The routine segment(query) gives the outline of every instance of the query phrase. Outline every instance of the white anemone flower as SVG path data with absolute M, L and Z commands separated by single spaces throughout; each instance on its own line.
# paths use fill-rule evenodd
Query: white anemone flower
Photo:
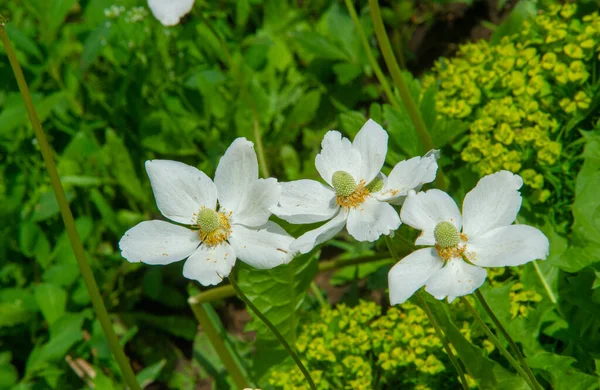
M 508 171 L 502 171 L 483 177 L 464 199 L 462 216 L 454 200 L 446 193 L 436 189 L 409 195 L 404 204 L 400 215 L 404 223 L 423 232 L 416 240 L 416 245 L 429 245 L 430 247 L 417 250 L 400 261 L 390 271 L 388 277 L 390 300 L 392 304 L 403 303 L 422 287 L 437 299 L 447 298 L 450 303 L 457 297 L 471 294 L 484 283 L 487 273 L 484 267 L 518 266 L 536 259 L 545 259 L 549 252 L 549 242 L 546 236 L 538 229 L 525 225 L 512 225 L 516 218 L 522 202 L 519 190 L 523 183 L 522 178 Z
M 401 223 L 399 216 L 390 203 L 399 204 L 403 201 L 409 190 L 417 188 L 436 179 L 437 163 L 435 153 L 430 153 L 424 157 L 417 157 L 398 163 L 387 177 L 380 172 L 383 166 L 387 152 L 388 133 L 373 120 L 368 120 L 357 134 L 352 143 L 339 132 L 333 130 L 326 133 L 321 145 L 321 152 L 316 156 L 315 165 L 326 185 L 313 180 L 300 180 L 279 184 L 282 188 L 282 194 L 278 205 L 272 209 L 274 214 L 290 223 L 301 224 L 329 221 L 318 228 L 307 232 L 295 240 L 290 246 L 291 250 L 306 253 L 312 250 L 315 246 L 332 238 L 346 226 L 348 233 L 359 241 L 376 241 L 382 234 L 388 235 L 397 229 Z
M 275 178 L 258 179 L 258 165 L 253 143 L 243 138 L 237 138 L 222 157 L 216 170 L 214 183 L 207 175 L 196 168 L 176 161 L 162 160 L 147 161 L 145 165 L 160 212 L 167 218 L 186 227 L 158 220 L 141 222 L 126 232 L 119 243 L 122 256 L 129 261 L 163 265 L 187 258 L 183 268 L 183 275 L 187 278 L 196 280 L 205 285 L 217 284 L 229 274 L 237 258 L 256 268 L 267 269 L 291 262 L 293 255 L 288 246 L 294 239 L 277 224 L 268 220 L 271 214 L 269 208 L 277 203 L 281 191 Z
M 149 7 L 155 17 L 165 26 L 172 26 L 178 24 L 183 16 L 190 12 L 194 4 L 194 0 L 148 0 Z

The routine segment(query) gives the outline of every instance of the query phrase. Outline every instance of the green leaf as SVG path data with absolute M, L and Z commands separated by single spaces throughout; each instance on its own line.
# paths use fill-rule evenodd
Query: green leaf
M 338 63 L 333 66 L 333 69 L 337 76 L 340 84 L 344 85 L 348 84 L 354 80 L 360 75 L 362 74 L 362 67 L 358 65 L 351 63 Z
M 34 295 L 37 303 L 45 319 L 51 327 L 56 320 L 64 315 L 66 307 L 67 295 L 64 289 L 55 285 L 46 283 L 42 283 L 34 287 Z
M 19 228 L 19 246 L 22 253 L 28 257 L 35 257 L 36 261 L 44 268 L 48 266 L 50 259 L 50 244 L 43 230 L 34 222 L 23 222 Z
M 294 128 L 297 128 L 305 125 L 314 119 L 317 110 L 321 100 L 321 93 L 317 90 L 312 90 L 301 96 L 297 103 L 294 106 L 286 121 L 287 126 Z
M 318 33 L 307 31 L 295 32 L 292 36 L 296 43 L 307 53 L 317 58 L 331 60 L 349 60 L 348 55 L 336 45 Z
M 12 357 L 11 352 L 7 351 L 5 352 L 0 352 L 0 389 L 8 389 L 17 383 L 18 379 L 18 372 L 16 368 L 11 364 Z
M 59 208 L 54 193 L 50 188 L 42 193 L 38 202 L 34 207 L 34 210 L 31 216 L 31 221 L 38 222 L 46 220 L 55 216 L 59 213 Z M 66 197 L 69 204 L 75 197 L 75 192 L 71 190 L 66 190 Z
M 135 169 L 128 149 L 122 139 L 114 131 L 110 129 L 106 131 L 106 143 L 104 147 L 105 152 L 110 162 L 109 165 L 117 181 L 130 196 L 134 199 L 142 202 L 146 200 L 141 182 Z
M 270 270 L 261 270 L 255 269 L 240 262 L 238 266 L 238 277 L 241 290 L 246 294 L 248 298 L 273 324 L 287 341 L 293 345 L 296 339 L 298 323 L 298 311 L 304 300 L 306 290 L 317 272 L 317 257 L 313 255 L 304 255 L 297 257 L 287 265 L 282 265 Z M 256 352 L 253 368 L 258 379 L 266 374 L 274 365 L 279 363 L 287 357 L 287 353 L 283 348 L 269 329 L 255 318 L 257 331 Z
M 345 133 L 349 135 L 353 139 L 365 123 L 366 119 L 363 113 L 359 111 L 348 111 L 340 114 L 339 119 L 341 126 Z
M 90 34 L 88 36 L 84 43 L 83 50 L 81 54 L 79 69 L 83 73 L 87 70 L 90 65 L 96 60 L 103 48 L 110 39 L 113 31 L 112 28 L 112 24 L 108 25 L 103 23 Z
M 410 157 L 421 155 L 424 148 L 421 143 L 417 134 L 416 129 L 403 105 L 398 110 L 390 105 L 386 104 L 383 106 L 384 118 L 387 123 L 387 129 L 390 135 L 390 139 L 395 147 L 399 149 Z
M 587 374 L 573 367 L 577 360 L 570 356 L 563 356 L 548 352 L 542 352 L 530 358 L 527 358 L 527 362 L 532 369 L 537 369 L 544 370 L 546 378 L 550 384 L 550 388 L 555 389 L 570 389 L 575 388 L 583 390 L 588 389 L 590 390 L 598 388 L 598 378 Z
M 141 387 L 144 388 L 149 385 L 155 381 L 166 364 L 167 360 L 162 358 L 161 360 L 145 368 L 136 375 L 137 380 Z
M 193 340 L 195 336 L 197 328 L 195 321 L 188 317 L 169 315 L 162 316 L 139 312 L 139 313 L 126 314 L 122 317 L 131 317 L 134 323 L 145 323 L 146 326 L 152 326 L 175 336 L 183 338 L 187 340 Z
M 537 14 L 536 2 L 526 1 L 519 1 L 512 11 L 510 15 L 494 32 L 489 42 L 494 45 L 499 43 L 503 37 L 512 35 L 521 32 L 523 23 L 526 20 L 532 20 Z

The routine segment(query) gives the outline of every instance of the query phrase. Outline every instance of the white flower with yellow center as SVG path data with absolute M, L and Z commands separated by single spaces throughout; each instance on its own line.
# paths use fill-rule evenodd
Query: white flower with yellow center
M 398 214 L 389 203 L 398 204 L 403 201 L 409 190 L 417 188 L 434 180 L 437 169 L 436 158 L 434 152 L 422 158 L 417 157 L 398 163 L 387 177 L 380 172 L 383 166 L 387 152 L 388 133 L 373 120 L 368 120 L 351 142 L 337 131 L 328 131 L 322 142 L 322 148 L 315 161 L 318 172 L 328 185 L 324 185 L 314 180 L 303 180 L 281 183 L 282 193 L 278 205 L 272 209 L 274 214 L 290 223 L 301 224 L 329 221 L 320 227 L 304 234 L 294 241 L 289 248 L 306 254 L 317 245 L 333 237 L 346 226 L 349 234 L 359 241 L 376 241 L 382 234 L 387 235 L 399 228 L 401 222 Z
M 237 258 L 256 268 L 267 269 L 288 263 L 294 257 L 288 246 L 294 240 L 279 225 L 268 220 L 271 214 L 269 208 L 277 203 L 280 193 L 276 179 L 258 179 L 258 166 L 253 144 L 244 138 L 237 138 L 223 155 L 216 170 L 214 182 L 205 174 L 196 168 L 176 161 L 160 160 L 146 161 L 146 167 L 159 210 L 167 218 L 186 227 L 158 220 L 142 222 L 126 232 L 119 243 L 122 256 L 131 262 L 143 262 L 149 264 L 167 264 L 187 258 L 183 270 L 184 277 L 198 281 L 204 285 L 216 284 L 229 274 Z
M 195 0 L 148 0 L 149 7 L 156 18 L 165 26 L 172 26 L 178 24 L 181 18 L 191 11 Z
M 519 190 L 523 183 L 521 177 L 505 170 L 482 178 L 474 189 L 469 192 L 464 199 L 462 216 L 454 200 L 446 193 L 435 189 L 408 196 L 401 211 L 401 218 L 404 223 L 423 232 L 416 240 L 416 245 L 433 245 L 428 248 L 417 250 L 400 261 L 390 271 L 388 277 L 390 301 L 393 305 L 403 303 L 422 287 L 437 299 L 447 298 L 450 303 L 457 297 L 470 294 L 482 285 L 488 272 L 482 267 L 518 266 L 536 259 L 545 259 L 549 251 L 549 242 L 545 235 L 537 229 L 526 225 L 512 225 L 521 206 L 521 196 Z

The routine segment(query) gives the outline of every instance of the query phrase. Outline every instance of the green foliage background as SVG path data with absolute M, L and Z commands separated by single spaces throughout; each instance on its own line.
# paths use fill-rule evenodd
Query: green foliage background
M 343 1 L 237 0 L 199 3 L 181 25 L 166 29 L 153 18 L 144 1 L 77 0 L 0 0 L 0 13 L 8 17 L 7 32 L 16 49 L 50 142 L 86 251 L 117 332 L 142 384 L 156 383 L 166 388 L 191 389 L 211 377 L 217 389 L 231 387 L 230 379 L 204 333 L 200 332 L 186 300 L 199 286 L 181 277 L 181 263 L 158 268 L 125 262 L 116 246 L 124 231 L 141 221 L 160 217 L 142 164 L 153 158 L 180 160 L 211 174 L 224 150 L 237 137 L 262 138 L 269 173 L 283 181 L 310 178 L 319 180 L 313 162 L 325 132 L 336 127 L 352 138 L 369 116 L 383 125 L 390 134 L 388 167 L 402 159 L 425 153 L 406 111 L 386 102 Z M 72 252 L 5 52 L 0 48 L 0 319 L 0 389 L 122 388 L 120 375 L 93 311 Z M 600 251 L 600 197 L 600 138 L 597 131 L 598 39 L 597 35 L 586 63 L 589 108 L 572 112 L 561 110 L 559 128 L 548 136 L 566 152 L 555 168 L 542 170 L 545 180 L 558 181 L 549 202 L 525 202 L 519 222 L 539 226 L 552 241 L 549 260 L 493 274 L 481 290 L 527 356 L 530 365 L 548 388 L 598 389 L 600 310 L 598 255 Z M 380 254 L 378 262 L 343 268 L 332 275 L 331 284 L 351 286 L 342 299 L 349 307 L 385 287 L 390 261 L 383 243 L 356 243 L 343 234 L 318 252 L 295 259 L 289 266 L 263 272 L 238 264 L 239 284 L 291 342 L 306 343 L 306 329 L 319 327 L 317 301 L 305 292 L 318 271 L 318 261 L 334 257 L 341 262 Z M 482 175 L 461 157 L 483 108 L 474 104 L 468 116 L 446 115 L 443 65 L 454 60 L 441 60 L 422 85 L 406 71 L 404 75 L 437 148 L 442 148 L 441 170 L 447 175 L 450 193 L 459 201 Z M 472 381 L 482 388 L 525 388 L 497 351 L 490 350 L 459 304 L 448 305 L 431 299 L 434 311 L 466 365 Z M 246 371 L 263 389 L 277 382 L 265 380 L 277 362 L 280 375 L 293 375 L 285 354 L 265 328 L 252 321 L 257 340 L 235 334 L 223 334 Z M 445 11 L 446 1 L 400 1 L 382 8 L 389 32 L 401 46 L 418 24 L 434 23 Z M 541 10 L 561 18 L 549 2 L 521 2 L 504 24 L 496 29 L 489 46 L 504 44 Z M 436 356 L 448 367 L 420 381 L 406 380 L 414 367 L 404 363 L 394 373 L 401 384 L 418 388 L 446 381 L 453 384 L 456 376 L 439 350 Z M 598 9 L 594 2 L 582 2 L 572 16 L 573 29 L 581 28 L 582 17 Z M 372 328 L 371 320 L 383 323 L 393 314 L 385 302 L 362 326 Z M 373 50 L 377 47 L 367 8 L 358 13 Z M 405 254 L 413 232 L 402 226 L 394 243 Z M 551 97 L 574 99 L 576 90 L 562 89 L 549 80 Z M 218 302 L 209 316 L 219 326 L 230 300 Z M 311 227 L 285 226 L 295 237 Z M 510 84 L 494 93 L 512 94 Z M 569 137 L 557 137 L 566 125 Z M 345 336 L 337 327 L 331 338 Z M 77 374 L 77 367 L 96 376 Z M 409 63 L 411 54 L 399 49 Z M 378 389 L 390 382 L 377 380 Z M 415 302 L 404 310 L 416 310 Z

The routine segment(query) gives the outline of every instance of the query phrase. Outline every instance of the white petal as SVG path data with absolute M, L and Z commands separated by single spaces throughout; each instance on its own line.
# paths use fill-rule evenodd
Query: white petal
M 423 157 L 415 157 L 398 163 L 393 169 L 385 182 L 383 187 L 377 198 L 382 201 L 392 202 L 402 197 L 406 197 L 409 190 L 413 189 L 417 189 L 426 183 L 430 183 L 435 179 L 438 166 L 436 158 L 434 154 L 429 154 Z
M 437 271 L 441 269 L 443 265 L 443 261 L 437 254 L 436 248 L 425 248 L 416 251 L 404 258 L 390 269 L 388 276 L 388 280 L 390 303 L 394 305 L 403 303 L 407 300 L 420 288 L 425 285 L 428 279 Z
M 432 295 L 437 299 L 444 299 L 446 296 L 451 302 L 454 298 L 470 294 L 480 287 L 484 282 L 487 274 L 485 269 L 471 265 L 459 258 L 453 258 L 447 262 L 445 266 L 434 274 L 426 283 L 426 291 Z
M 191 11 L 195 0 L 148 0 L 149 7 L 156 18 L 165 26 L 172 26 L 178 24 L 181 18 Z
M 256 154 L 253 147 L 253 143 L 243 138 L 237 138 L 229 147 L 221 158 L 215 173 L 215 182 L 218 192 L 218 198 L 220 206 L 231 212 L 237 212 L 248 194 L 251 184 L 258 179 L 258 164 Z
M 190 229 L 166 222 L 157 220 L 142 222 L 130 229 L 124 234 L 119 243 L 119 247 L 121 251 L 121 255 L 130 262 L 142 262 L 150 264 L 161 265 L 167 264 L 184 259 L 194 252 L 194 251 L 200 244 L 200 240 L 197 232 Z
M 320 153 L 316 156 L 315 163 L 317 169 L 321 176 L 328 184 L 332 185 L 332 176 L 337 171 L 343 171 L 351 174 L 357 183 L 360 181 L 361 171 L 361 157 L 359 152 L 355 149 L 347 138 L 343 137 L 340 132 L 332 130 L 326 133 L 321 144 L 322 148 Z
M 544 259 L 548 256 L 549 250 L 549 242 L 546 236 L 539 230 L 530 226 L 524 225 L 511 225 L 494 229 L 488 232 L 483 235 L 469 238 L 467 246 L 467 252 L 473 256 L 472 261 L 476 266 L 491 267 L 516 266 L 537 259 Z
M 273 214 L 291 223 L 298 224 L 311 223 L 324 221 L 332 218 L 339 209 L 339 207 L 336 202 L 336 194 L 331 188 L 313 180 L 299 180 L 297 181 L 280 183 L 281 190 L 281 194 L 278 205 L 272 208 Z
M 387 203 L 379 201 L 369 196 L 364 202 L 354 209 L 350 209 L 348 213 L 347 228 L 349 234 L 359 241 L 376 241 L 382 234 L 387 235 L 398 229 L 401 223 L 399 215 L 393 207 Z
M 384 164 L 387 152 L 388 134 L 380 125 L 371 119 L 369 119 L 357 134 L 353 142 L 353 147 L 361 154 L 361 165 L 360 178 L 369 183 L 377 176 Z
M 513 223 L 521 206 L 521 196 L 518 190 L 523 184 L 521 177 L 505 170 L 481 178 L 476 187 L 467 194 L 463 203 L 463 220 L 464 227 L 463 231 L 468 237 L 480 235 L 498 227 L 507 226 Z
M 259 269 L 269 269 L 280 265 L 289 263 L 294 256 L 289 247 L 294 238 L 287 233 L 284 229 L 274 222 L 269 222 L 259 229 L 249 229 L 240 225 L 232 225 L 232 232 L 228 240 L 234 248 L 238 258 L 248 264 Z
M 215 285 L 221 282 L 223 278 L 228 276 L 235 263 L 236 257 L 235 251 L 231 245 L 226 242 L 210 247 L 202 244 L 188 259 L 185 263 L 183 269 L 183 274 L 185 278 L 196 280 L 204 286 Z
M 461 216 L 458 207 L 452 198 L 444 192 L 436 189 L 432 189 L 425 192 L 416 193 L 412 193 L 407 197 L 401 210 L 400 215 L 402 222 L 414 228 L 422 231 L 422 233 L 417 239 L 415 243 L 418 245 L 434 245 L 435 243 L 433 232 L 437 224 L 444 221 L 453 223 L 460 232 L 461 225 Z
M 341 210 L 334 218 L 318 228 L 305 233 L 290 244 L 290 248 L 292 252 L 309 253 L 315 246 L 332 238 L 342 230 L 346 222 L 347 214 L 344 210 Z
M 270 209 L 277 204 L 281 190 L 275 178 L 259 179 L 250 184 L 247 195 L 238 207 L 238 211 L 232 214 L 230 221 L 232 223 L 241 224 L 252 227 L 256 227 L 264 225 L 270 217 L 271 213 Z
M 203 207 L 214 209 L 216 207 L 217 193 L 215 185 L 207 175 L 196 168 L 177 161 L 163 160 L 148 160 L 145 165 L 152 187 L 158 208 L 164 216 L 176 222 L 184 224 L 196 224 L 196 213 Z

